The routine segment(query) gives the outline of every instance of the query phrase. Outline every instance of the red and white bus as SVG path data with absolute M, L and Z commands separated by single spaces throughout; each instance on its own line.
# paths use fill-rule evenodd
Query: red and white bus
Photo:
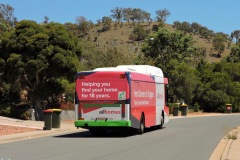
M 76 118 L 75 125 L 78 129 L 79 127 L 89 129 L 91 133 L 95 134 L 102 133 L 109 129 L 120 128 L 120 127 L 127 128 L 133 128 L 140 134 L 144 133 L 144 129 L 155 126 L 160 128 L 169 121 L 169 110 L 166 104 L 168 79 L 164 77 L 161 69 L 147 65 L 121 65 L 116 67 L 99 68 L 89 71 L 85 71 L 77 73 L 76 80 L 76 87 L 75 106 Z

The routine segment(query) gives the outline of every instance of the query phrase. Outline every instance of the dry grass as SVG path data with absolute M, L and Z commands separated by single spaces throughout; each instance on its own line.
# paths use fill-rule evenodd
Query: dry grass
M 225 139 L 230 140 L 228 139 L 236 140 L 238 138 L 239 128 L 235 128 L 237 127 L 233 128 L 227 126 L 223 126 L 223 130 L 226 136 L 225 135 Z
M 129 36 L 133 30 L 134 27 L 126 23 L 125 23 L 120 27 L 121 26 L 114 27 L 114 24 L 111 25 L 113 26 L 110 31 L 101 32 L 97 32 L 102 28 L 101 26 L 97 26 L 92 29 L 89 33 L 89 34 L 90 35 L 85 38 L 90 38 L 92 42 L 96 45 L 98 49 L 102 51 L 107 51 L 105 50 L 110 49 L 117 48 L 118 51 L 130 55 L 141 53 L 141 47 L 144 42 L 133 42 L 129 40 Z M 218 58 L 211 53 L 210 51 L 212 47 L 212 44 L 206 40 L 201 38 L 198 36 L 194 35 L 193 38 L 196 43 L 193 45 L 200 47 L 205 48 L 207 49 L 206 60 L 211 63 L 214 62 L 219 62 L 223 58 L 230 54 L 230 49 L 226 48 L 221 58 Z M 146 29 L 147 29 L 151 31 L 151 33 L 155 33 L 151 30 L 152 26 L 158 24 L 155 22 L 149 26 L 146 24 L 141 25 Z M 175 30 L 171 25 L 167 24 L 166 23 L 164 27 L 170 31 L 174 31 Z

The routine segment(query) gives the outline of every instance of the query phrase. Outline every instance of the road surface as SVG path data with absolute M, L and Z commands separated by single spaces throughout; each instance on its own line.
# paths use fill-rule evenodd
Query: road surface
M 142 135 L 132 135 L 126 134 L 122 135 L 115 132 L 110 132 L 107 136 L 101 137 L 93 137 L 90 132 L 86 131 L 82 132 L 72 133 L 65 135 L 52 136 L 9 143 L 0 145 L 0 159 L 5 160 L 50 160 L 124 160 L 186 160 L 208 160 L 213 151 L 225 134 L 232 128 L 240 125 L 240 115 L 224 115 L 222 116 L 188 118 L 172 119 L 163 129 L 155 130 L 149 130 Z

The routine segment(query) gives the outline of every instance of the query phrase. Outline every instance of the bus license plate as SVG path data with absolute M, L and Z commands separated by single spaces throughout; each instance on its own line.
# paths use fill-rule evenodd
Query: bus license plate
M 96 118 L 96 120 L 100 120 L 105 121 L 109 119 L 107 118 L 101 117 L 97 117 L 99 118 Z

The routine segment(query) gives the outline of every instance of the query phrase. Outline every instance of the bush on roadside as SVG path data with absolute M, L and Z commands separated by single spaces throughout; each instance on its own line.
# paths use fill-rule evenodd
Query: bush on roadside
M 17 105 L 16 108 L 16 118 L 22 119 L 25 120 L 30 120 L 32 116 L 31 113 L 32 115 L 32 109 L 30 105 L 26 103 L 21 103 Z
M 240 112 L 240 106 L 237 106 L 233 105 L 232 108 L 233 106 L 232 111 L 233 112 L 237 113 Z
M 192 107 L 194 112 L 199 112 L 200 107 L 198 103 L 196 103 L 198 102 L 194 103 L 193 107 Z
M 0 114 L 1 116 L 5 116 L 9 117 L 12 115 L 11 111 L 12 111 L 11 107 L 12 108 L 9 104 L 5 103 L 4 104 L 0 104 Z

